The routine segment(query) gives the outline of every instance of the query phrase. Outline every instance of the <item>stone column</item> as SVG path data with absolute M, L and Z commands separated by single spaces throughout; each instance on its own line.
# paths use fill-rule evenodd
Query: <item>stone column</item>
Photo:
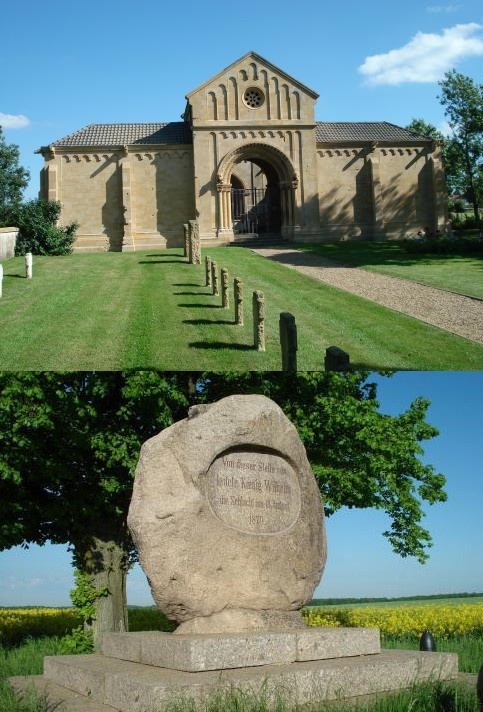
M 3 267 L 1 263 L 0 264 L 0 298 L 2 297 L 3 289 Z
M 384 219 L 382 189 L 382 185 L 380 177 L 380 164 L 379 157 L 374 150 L 373 150 L 368 159 L 370 169 L 372 185 L 373 220 L 374 238 L 385 238 Z
M 258 351 L 265 351 L 265 304 L 263 292 L 257 290 L 253 292 L 253 318 L 254 340 L 254 348 Z
M 431 175 L 433 204 L 434 208 L 434 229 L 444 232 L 448 223 L 447 200 L 447 191 L 444 176 L 444 170 L 441 159 L 441 150 L 438 143 L 429 159 Z
M 47 191 L 48 201 L 58 201 L 58 172 L 56 164 L 52 163 L 46 167 Z
M 244 310 L 243 306 L 244 302 L 243 285 L 243 281 L 239 278 L 234 278 L 234 291 L 235 313 L 235 324 L 243 326 L 244 324 Z
M 189 226 L 188 222 L 183 224 L 184 238 L 184 256 L 185 258 L 189 258 L 189 238 L 190 240 L 189 231 Z
M 212 294 L 215 296 L 219 295 L 218 269 L 216 261 L 212 261 L 211 264 L 212 287 Z
M 229 308 L 229 292 L 228 281 L 229 277 L 227 268 L 222 268 L 221 273 L 221 279 L 222 301 L 222 306 L 225 310 Z
M 124 157 L 122 158 L 120 167 L 121 171 L 122 195 L 123 223 L 124 222 L 122 245 L 122 252 L 135 250 L 133 234 L 132 223 L 131 185 L 131 166 L 127 146 L 124 146 Z
M 205 256 L 205 264 L 206 282 L 206 286 L 212 287 L 212 263 L 211 259 L 207 256 Z
M 201 249 L 199 233 L 199 224 L 197 220 L 190 220 L 189 223 L 191 240 L 190 245 L 191 257 L 190 262 L 194 264 L 201 264 Z
M 25 258 L 25 275 L 27 279 L 32 279 L 33 269 L 32 253 L 28 252 L 30 253 L 26 253 Z
M 290 313 L 284 312 L 280 314 L 279 328 L 282 358 L 282 371 L 297 372 L 297 331 L 295 317 Z

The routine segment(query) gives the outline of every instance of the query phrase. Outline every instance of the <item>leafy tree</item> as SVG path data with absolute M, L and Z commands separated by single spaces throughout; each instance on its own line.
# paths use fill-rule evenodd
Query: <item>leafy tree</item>
M 479 209 L 483 196 L 483 84 L 477 84 L 471 78 L 452 70 L 445 74 L 444 78 L 439 84 L 442 91 L 440 101 L 445 108 L 445 113 L 448 118 L 452 132 L 451 149 L 453 153 L 452 160 L 459 163 L 465 179 L 465 191 L 467 199 L 472 203 L 475 220 L 479 219 Z
M 94 632 L 128 629 L 125 611 L 125 583 L 127 570 L 136 555 L 126 524 L 134 471 L 141 443 L 161 429 L 186 416 L 190 394 L 205 403 L 235 393 L 263 393 L 277 402 L 299 430 L 324 499 L 326 514 L 331 515 L 342 507 L 383 509 L 392 523 L 386 535 L 396 553 L 425 561 L 432 537 L 421 525 L 423 502 L 431 503 L 445 501 L 444 477 L 420 462 L 421 442 L 437 435 L 437 430 L 425 421 L 428 402 L 419 398 L 399 417 L 379 413 L 375 387 L 362 372 L 349 374 L 308 372 L 295 375 L 280 373 L 195 374 L 144 372 L 0 373 L 0 549 L 33 542 L 70 543 L 76 567 L 86 574 L 99 595 L 92 594 L 95 608 Z
M 23 191 L 27 186 L 29 178 L 29 172 L 19 165 L 19 149 L 17 145 L 6 143 L 2 128 L 0 125 L 0 224 L 5 224 L 3 215 L 3 211 L 21 203 Z
M 72 253 L 72 246 L 75 240 L 78 225 L 74 223 L 62 227 L 57 224 L 61 210 L 61 203 L 57 201 L 47 201 L 40 199 L 35 199 L 13 207 L 8 211 L 10 223 L 19 228 L 19 234 L 16 245 L 16 254 L 23 255 L 29 252 L 41 255 L 62 255 Z

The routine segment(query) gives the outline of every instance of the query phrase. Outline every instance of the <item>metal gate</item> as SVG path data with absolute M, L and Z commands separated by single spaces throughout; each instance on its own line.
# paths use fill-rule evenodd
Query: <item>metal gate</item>
M 235 234 L 258 234 L 267 232 L 268 226 L 268 202 L 265 189 L 256 188 L 248 189 L 231 189 L 231 203 L 233 230 Z

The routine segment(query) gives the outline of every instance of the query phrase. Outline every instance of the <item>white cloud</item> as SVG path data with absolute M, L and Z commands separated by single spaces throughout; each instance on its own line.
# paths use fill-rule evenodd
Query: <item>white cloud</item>
M 458 24 L 452 28 L 444 29 L 440 34 L 418 32 L 410 42 L 400 48 L 391 50 L 384 54 L 368 56 L 358 70 L 365 78 L 368 84 L 375 85 L 395 85 L 411 82 L 423 83 L 428 82 L 435 82 L 442 78 L 445 72 L 454 67 L 459 60 L 470 56 L 483 55 L 483 38 L 478 35 L 483 28 L 478 23 Z
M 462 8 L 462 4 L 454 5 L 431 5 L 426 7 L 426 11 L 430 13 L 453 13 L 458 11 Z
M 30 124 L 30 120 L 26 116 L 22 115 L 15 115 L 7 114 L 0 112 L 0 125 L 4 128 L 12 129 L 19 128 L 24 128 Z

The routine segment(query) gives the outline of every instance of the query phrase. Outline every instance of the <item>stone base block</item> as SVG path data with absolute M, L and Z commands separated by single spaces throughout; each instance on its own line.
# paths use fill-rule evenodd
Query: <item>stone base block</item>
M 121 712 L 162 712 L 170 700 L 183 698 L 204 699 L 219 692 L 238 690 L 256 695 L 263 695 L 269 706 L 284 698 L 286 705 L 312 703 L 323 700 L 333 700 L 397 690 L 425 680 L 451 679 L 457 676 L 457 655 L 449 653 L 387 650 L 373 655 L 241 668 L 220 671 L 190 672 L 175 671 L 96 655 L 58 656 L 45 658 L 44 677 L 56 684 L 83 695 L 89 702 L 107 705 Z M 85 710 L 90 712 L 91 708 L 86 705 Z
M 103 638 L 102 652 L 105 656 L 164 668 L 191 672 L 283 664 L 299 661 L 316 660 L 380 653 L 379 632 L 378 628 L 306 628 L 283 632 L 269 631 L 212 635 L 176 635 L 156 631 L 152 632 L 105 634 Z

